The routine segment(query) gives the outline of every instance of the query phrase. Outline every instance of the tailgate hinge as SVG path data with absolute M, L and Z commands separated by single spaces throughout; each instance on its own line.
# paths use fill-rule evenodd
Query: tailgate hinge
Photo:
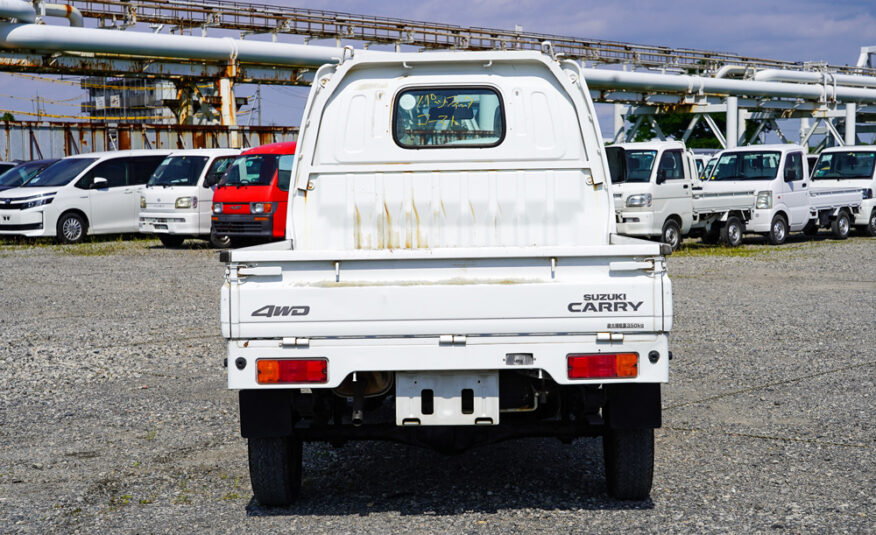
M 444 346 L 465 346 L 467 341 L 466 336 L 464 335 L 439 335 L 439 345 Z
M 606 342 L 610 343 L 615 342 L 623 342 L 624 338 L 623 333 L 603 332 L 596 332 L 596 342 Z
M 284 346 L 305 347 L 303 348 L 309 347 L 310 342 L 309 338 L 297 337 L 284 337 L 281 342 L 281 345 Z

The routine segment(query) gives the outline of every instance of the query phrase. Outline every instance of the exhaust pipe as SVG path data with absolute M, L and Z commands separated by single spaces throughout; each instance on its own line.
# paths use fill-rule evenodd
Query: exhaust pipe
M 358 427 L 362 425 L 364 418 L 364 401 L 365 381 L 356 380 L 354 383 L 355 387 L 355 393 L 353 397 L 352 416 L 352 422 L 353 426 Z

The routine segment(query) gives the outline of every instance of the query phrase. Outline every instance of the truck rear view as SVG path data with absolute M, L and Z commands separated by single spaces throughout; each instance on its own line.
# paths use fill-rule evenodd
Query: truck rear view
M 240 390 L 241 432 L 248 439 L 250 472 L 254 495 L 263 505 L 288 505 L 300 491 L 302 443 L 317 441 L 392 440 L 454 453 L 474 446 L 519 437 L 555 437 L 567 442 L 579 437 L 603 436 L 608 493 L 619 499 L 645 499 L 650 491 L 653 468 L 653 429 L 661 425 L 660 384 L 668 381 L 671 287 L 664 265 L 667 246 L 617 235 L 608 169 L 592 102 L 578 65 L 557 60 L 546 52 L 474 52 L 380 55 L 360 54 L 318 70 L 306 108 L 291 177 L 285 241 L 223 253 L 227 267 L 221 305 L 222 331 L 228 342 L 228 388 Z

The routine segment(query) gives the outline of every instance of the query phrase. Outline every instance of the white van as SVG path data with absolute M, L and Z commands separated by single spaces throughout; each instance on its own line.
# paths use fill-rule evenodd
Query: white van
M 730 246 L 740 245 L 744 232 L 763 234 L 771 244 L 781 244 L 786 240 L 789 232 L 802 231 L 812 232 L 820 226 L 830 226 L 835 236 L 841 239 L 847 237 L 852 215 L 860 210 L 862 196 L 859 188 L 825 188 L 812 191 L 804 147 L 794 144 L 776 144 L 772 145 L 757 145 L 722 151 L 709 180 L 701 182 L 694 194 L 695 227 L 704 229 L 704 242 L 714 242 L 720 238 Z
M 127 150 L 121 151 L 89 153 L 67 157 L 52 165 L 20 187 L 0 193 L 0 235 L 15 235 L 29 237 L 55 237 L 63 243 L 78 243 L 88 234 L 126 233 L 137 231 L 139 193 L 153 172 L 171 151 L 151 150 Z
M 139 232 L 146 234 L 155 234 L 166 247 L 179 247 L 187 237 L 210 239 L 213 188 L 218 182 L 227 167 L 239 153 L 240 149 L 194 149 L 175 152 L 164 160 L 154 172 L 139 197 Z M 227 238 L 218 237 L 213 240 L 215 246 L 228 247 Z
M 651 238 L 656 237 L 676 250 L 680 245 L 683 238 L 690 230 L 693 222 L 692 189 L 697 172 L 693 157 L 681 141 L 656 141 L 650 142 L 617 144 L 605 148 L 612 171 L 613 192 L 617 216 L 618 232 L 625 235 Z
M 862 205 L 860 210 L 854 214 L 853 224 L 861 232 L 871 236 L 876 236 L 876 200 L 873 195 L 876 190 L 876 146 L 870 145 L 861 146 L 844 146 L 824 149 L 815 165 L 811 178 L 814 190 L 833 189 L 840 187 L 849 187 L 860 188 L 863 194 Z

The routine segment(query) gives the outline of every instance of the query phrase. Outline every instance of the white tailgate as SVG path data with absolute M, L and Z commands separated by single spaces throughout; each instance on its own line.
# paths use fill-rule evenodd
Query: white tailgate
M 658 274 L 648 269 L 653 263 L 643 257 L 540 257 L 496 258 L 417 258 L 372 260 L 259 262 L 256 274 L 226 285 L 223 306 L 229 306 L 230 337 L 241 338 L 478 335 L 490 334 L 587 333 L 607 331 L 647 332 L 663 331 L 663 264 L 658 260 Z M 391 251 L 375 252 L 392 257 Z M 285 253 L 294 256 L 297 250 Z

